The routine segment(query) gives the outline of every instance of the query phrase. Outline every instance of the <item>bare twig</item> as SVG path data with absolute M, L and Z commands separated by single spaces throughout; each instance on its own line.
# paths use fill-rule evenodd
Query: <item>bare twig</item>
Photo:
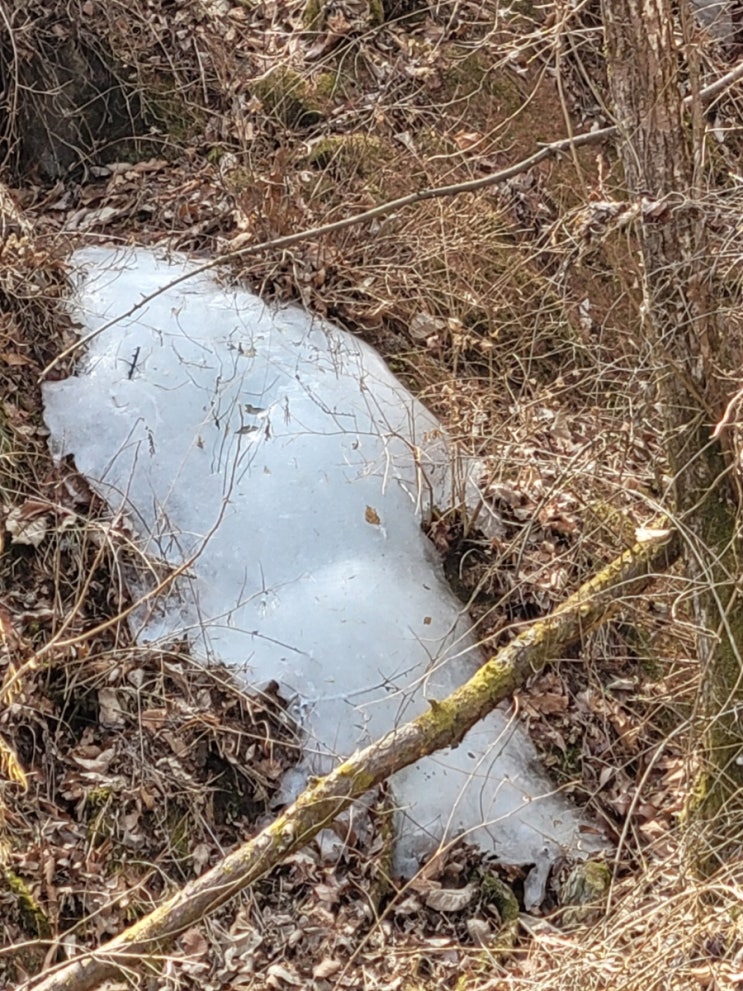
M 707 105 L 718 95 L 730 87 L 743 77 L 743 60 L 732 69 L 714 82 L 703 88 L 699 91 L 698 96 L 703 105 Z M 688 108 L 693 103 L 694 97 L 694 93 L 684 98 L 683 103 L 684 107 Z

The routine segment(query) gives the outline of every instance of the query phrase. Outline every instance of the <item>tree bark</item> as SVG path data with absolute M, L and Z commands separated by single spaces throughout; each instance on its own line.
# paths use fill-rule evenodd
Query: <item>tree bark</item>
M 620 133 L 620 152 L 630 196 L 639 201 L 638 239 L 644 271 L 643 345 L 656 359 L 659 392 L 665 416 L 665 441 L 673 482 L 674 502 L 684 539 L 683 555 L 691 585 L 702 686 L 699 704 L 697 732 L 700 743 L 700 771 L 689 807 L 690 850 L 697 865 L 709 872 L 740 846 L 743 776 L 743 743 L 736 709 L 743 703 L 742 666 L 739 645 L 743 645 L 743 615 L 738 588 L 740 549 L 737 528 L 739 506 L 730 461 L 720 445 L 710 437 L 711 427 L 726 406 L 718 367 L 741 367 L 740 350 L 724 329 L 709 283 L 711 253 L 705 227 L 705 211 L 695 187 L 702 145 L 700 103 L 692 98 L 692 116 L 684 118 L 681 92 L 679 32 L 669 0 L 602 0 L 611 91 Z M 689 76 L 694 84 L 693 62 Z
M 552 613 L 523 632 L 493 657 L 466 683 L 444 700 L 432 702 L 429 710 L 411 722 L 391 731 L 384 738 L 352 756 L 327 776 L 314 783 L 275 822 L 112 941 L 24 985 L 34 991 L 88 991 L 104 981 L 148 964 L 157 968 L 160 953 L 181 933 L 279 864 L 287 856 L 303 846 L 355 800 L 400 769 L 437 750 L 459 743 L 470 728 L 559 653 L 606 619 L 627 598 L 638 594 L 658 572 L 666 570 L 679 554 L 678 538 L 674 535 L 635 546 L 605 568 Z

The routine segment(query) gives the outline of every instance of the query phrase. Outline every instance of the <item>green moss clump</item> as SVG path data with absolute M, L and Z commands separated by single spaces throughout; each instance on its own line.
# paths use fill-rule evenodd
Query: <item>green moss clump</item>
M 306 0 L 302 18 L 302 24 L 305 30 L 314 31 L 322 31 L 326 25 L 326 7 L 323 0 Z M 366 16 L 361 18 L 364 23 L 363 27 L 372 28 L 381 26 L 385 21 L 385 9 L 383 0 L 368 0 L 368 5 Z
M 378 27 L 385 23 L 385 10 L 382 0 L 369 0 L 369 27 Z
M 407 24 L 418 24 L 424 22 L 430 10 L 427 0 L 382 0 L 384 11 L 384 18 L 386 23 L 393 21 L 399 22 L 403 21 Z
M 563 925 L 570 926 L 595 922 L 603 915 L 605 901 L 611 884 L 612 875 L 608 865 L 600 861 L 588 861 L 576 865 L 570 872 L 560 891 L 560 901 L 565 907 L 562 916 Z
M 488 60 L 480 52 L 474 52 L 454 63 L 447 73 L 445 98 L 454 101 L 465 101 L 472 106 L 472 111 L 479 117 L 495 110 L 500 118 L 506 118 L 518 112 L 523 106 L 524 98 L 518 83 L 504 72 L 496 70 Z
M 481 895 L 484 901 L 494 904 L 497 909 L 503 924 L 507 925 L 517 921 L 519 916 L 519 906 L 517 898 L 509 886 L 495 874 L 491 872 L 486 872 L 480 882 Z
M 553 769 L 553 771 L 558 771 L 561 779 L 567 781 L 573 781 L 580 776 L 582 761 L 582 747 L 575 745 L 566 745 L 564 752 L 556 747 L 549 751 L 550 755 L 554 754 L 559 762 Z
M 265 114 L 275 118 L 288 129 L 300 129 L 315 126 L 325 118 L 325 110 L 317 93 L 312 93 L 306 80 L 295 71 L 280 65 L 263 78 L 253 83 L 252 94 L 260 100 Z
M 340 80 L 337 72 L 323 72 L 314 77 L 314 92 L 319 99 L 331 100 L 335 97 L 339 89 Z
M 316 143 L 306 157 L 306 163 L 321 170 L 329 170 L 339 179 L 347 180 L 356 177 L 365 177 L 375 174 L 388 157 L 388 152 L 383 142 L 376 138 L 365 134 L 329 135 Z
M 311 92 L 319 104 L 325 107 L 332 107 L 336 101 L 348 101 L 357 99 L 360 93 L 364 91 L 366 81 L 363 73 L 349 57 L 347 53 L 340 51 L 332 66 L 312 76 L 310 82 Z
M 601 500 L 595 500 L 587 507 L 586 522 L 606 542 L 621 549 L 627 549 L 633 547 L 637 540 L 635 524 L 628 515 L 607 501 Z
M 307 0 L 303 11 L 302 20 L 302 24 L 305 30 L 309 30 L 318 31 L 322 29 L 324 19 L 325 9 L 322 0 Z
M 51 937 L 51 927 L 47 916 L 36 900 L 28 884 L 13 871 L 6 869 L 2 875 L 6 889 L 14 896 L 21 922 L 26 932 L 40 939 L 45 939 Z
M 174 86 L 171 80 L 163 78 L 149 78 L 142 94 L 145 116 L 157 128 L 179 142 L 187 142 L 203 129 L 206 119 L 205 112 L 193 104 L 187 103 L 178 87 Z
M 226 152 L 225 148 L 216 144 L 215 146 L 211 147 L 207 153 L 206 159 L 209 164 L 218 164 L 224 156 Z
M 192 822 L 188 814 L 177 805 L 168 809 L 166 817 L 166 825 L 170 847 L 170 852 L 173 857 L 181 861 L 187 861 L 191 854 L 191 844 Z
M 516 0 L 511 6 L 511 10 L 515 13 L 522 15 L 522 16 L 531 20 L 535 19 L 537 10 L 533 0 Z
M 480 895 L 483 903 L 494 907 L 500 917 L 500 926 L 497 933 L 489 939 L 487 947 L 475 967 L 475 971 L 489 970 L 494 960 L 504 961 L 511 953 L 517 938 L 520 912 L 518 901 L 510 886 L 493 872 L 486 870 L 479 877 Z
M 115 835 L 116 831 L 115 818 L 112 814 L 111 807 L 116 799 L 116 793 L 113 788 L 105 786 L 98 786 L 90 790 L 85 797 L 85 804 L 89 814 L 88 827 L 88 836 L 90 844 L 94 847 L 98 847 L 104 842 Z

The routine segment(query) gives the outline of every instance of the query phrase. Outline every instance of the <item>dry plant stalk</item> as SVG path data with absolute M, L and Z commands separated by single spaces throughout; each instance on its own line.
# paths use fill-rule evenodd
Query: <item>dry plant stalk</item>
M 352 756 L 328 775 L 314 782 L 276 821 L 113 940 L 36 980 L 23 986 L 30 991 L 87 991 L 104 981 L 150 962 L 155 966 L 169 942 L 297 851 L 355 800 L 399 770 L 440 749 L 458 744 L 471 727 L 569 645 L 600 624 L 628 597 L 638 594 L 654 576 L 670 567 L 680 553 L 680 540 L 675 532 L 661 531 L 662 536 L 633 546 L 592 578 L 549 615 L 529 627 L 495 655 L 466 683 L 442 701 L 431 701 L 428 711 Z

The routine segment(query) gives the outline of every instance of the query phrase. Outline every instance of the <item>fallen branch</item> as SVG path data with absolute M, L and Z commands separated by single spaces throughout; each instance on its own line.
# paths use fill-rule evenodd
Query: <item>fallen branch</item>
M 388 733 L 385 737 L 350 757 L 330 774 L 312 784 L 277 820 L 206 873 L 189 883 L 158 908 L 106 944 L 23 985 L 29 991 L 88 991 L 104 981 L 138 968 L 149 960 L 154 964 L 174 937 L 205 917 L 299 849 L 349 805 L 397 771 L 438 750 L 458 744 L 472 726 L 569 645 L 603 622 L 627 597 L 637 595 L 656 574 L 667 569 L 679 555 L 680 542 L 675 532 L 666 537 L 635 545 L 596 575 L 549 615 L 535 623 L 485 663 L 471 679 L 444 700 L 430 702 L 430 708 L 418 718 Z

